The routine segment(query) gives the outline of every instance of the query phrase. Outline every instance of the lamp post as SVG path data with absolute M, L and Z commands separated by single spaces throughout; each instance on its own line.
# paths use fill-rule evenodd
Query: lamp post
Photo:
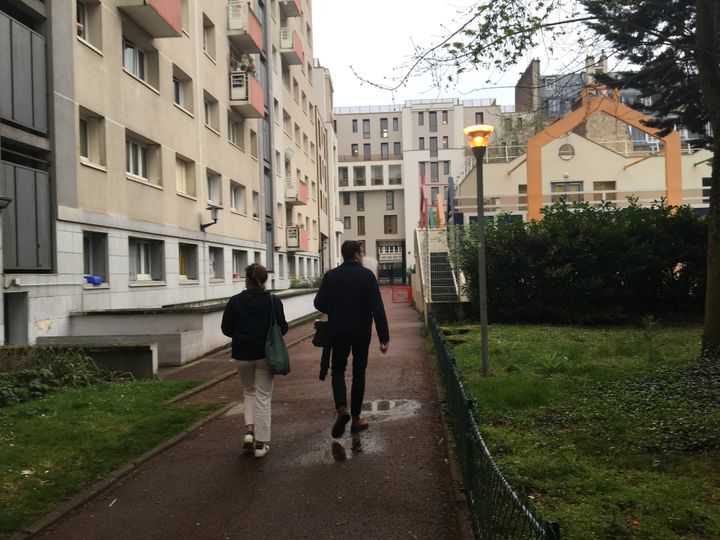
M 494 126 L 486 125 L 475 125 L 464 128 L 464 133 L 467 137 L 476 161 L 477 181 L 477 225 L 478 247 L 478 281 L 480 308 L 481 328 L 482 364 L 483 376 L 488 377 L 490 373 L 488 349 L 487 293 L 486 282 L 485 226 L 483 178 L 483 161 L 490 138 L 494 130 Z

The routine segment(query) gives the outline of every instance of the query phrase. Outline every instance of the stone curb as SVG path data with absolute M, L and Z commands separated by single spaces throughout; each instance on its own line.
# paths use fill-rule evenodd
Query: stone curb
M 87 502 L 107 489 L 113 484 L 127 475 L 143 463 L 173 446 L 212 420 L 224 414 L 229 410 L 237 405 L 237 402 L 230 402 L 219 410 L 202 419 L 163 443 L 148 451 L 126 464 L 115 470 L 98 482 L 76 495 L 56 509 L 43 516 L 30 525 L 10 536 L 10 540 L 23 540 L 37 534 L 57 521 L 73 510 Z

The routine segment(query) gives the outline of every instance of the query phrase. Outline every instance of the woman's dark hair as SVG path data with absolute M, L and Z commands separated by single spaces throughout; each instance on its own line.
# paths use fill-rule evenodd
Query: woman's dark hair
M 362 245 L 357 241 L 344 241 L 341 247 L 341 253 L 343 257 L 344 261 L 351 261 L 354 259 L 354 255 L 362 251 Z
M 265 267 L 258 263 L 254 263 L 245 268 L 246 287 L 249 289 L 264 289 L 265 283 L 268 277 L 268 273 Z

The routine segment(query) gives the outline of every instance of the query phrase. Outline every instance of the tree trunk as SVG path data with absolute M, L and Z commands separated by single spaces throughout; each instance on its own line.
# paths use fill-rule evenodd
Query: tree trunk
M 713 132 L 713 149 L 714 153 L 708 222 L 707 279 L 707 286 L 702 344 L 703 350 L 720 356 L 720 6 L 716 0 L 696 0 L 696 50 L 699 81 L 704 104 L 709 113 Z

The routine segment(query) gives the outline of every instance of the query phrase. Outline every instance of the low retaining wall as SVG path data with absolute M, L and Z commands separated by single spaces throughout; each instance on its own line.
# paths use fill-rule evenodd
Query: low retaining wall
M 157 361 L 159 366 L 179 366 L 228 346 L 231 340 L 222 334 L 220 327 L 227 298 L 196 303 L 171 305 L 159 308 L 107 310 L 72 313 L 69 335 L 62 337 L 64 343 L 82 344 L 96 341 L 98 336 L 123 344 L 157 343 Z M 317 289 L 294 289 L 275 293 L 283 302 L 286 319 L 290 322 L 304 318 L 315 313 L 313 302 Z M 39 338 L 38 342 L 46 343 L 57 338 Z

